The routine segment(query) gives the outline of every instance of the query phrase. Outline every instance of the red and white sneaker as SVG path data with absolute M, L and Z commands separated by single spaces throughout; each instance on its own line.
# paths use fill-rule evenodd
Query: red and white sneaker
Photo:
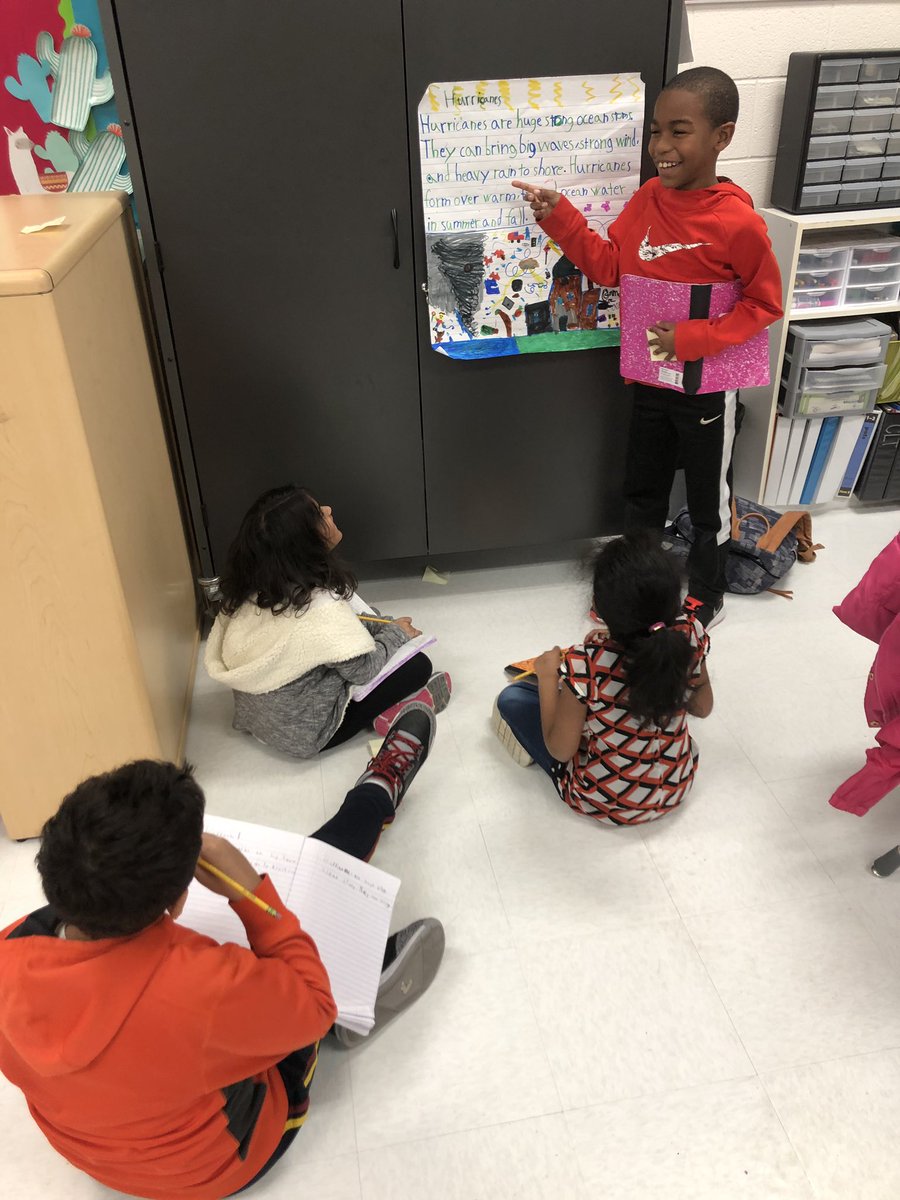
M 431 708 L 435 714 L 442 712 L 448 705 L 452 690 L 452 683 L 448 672 L 435 672 L 420 691 L 400 701 L 377 716 L 373 722 L 373 728 L 378 735 L 385 736 L 392 725 L 406 707 L 411 703 L 417 703 Z
M 414 701 L 408 701 L 388 731 L 378 752 L 370 761 L 367 768 L 356 782 L 356 786 L 375 780 L 388 791 L 396 810 L 415 776 L 430 751 L 436 731 L 436 723 L 433 707 Z

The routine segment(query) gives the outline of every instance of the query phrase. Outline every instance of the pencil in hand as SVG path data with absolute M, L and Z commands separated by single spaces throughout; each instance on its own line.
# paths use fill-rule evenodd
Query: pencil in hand
M 393 618 L 384 618 L 366 614 L 357 614 L 360 620 L 367 622 L 373 623 L 390 624 L 394 623 Z
M 222 871 L 201 857 L 198 861 L 198 866 L 207 871 L 227 885 L 244 898 L 251 901 L 274 918 L 279 919 L 283 915 L 266 902 Z

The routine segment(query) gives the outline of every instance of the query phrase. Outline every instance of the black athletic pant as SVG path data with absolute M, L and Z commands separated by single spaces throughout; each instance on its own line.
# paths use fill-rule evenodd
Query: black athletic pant
M 384 827 L 393 820 L 395 811 L 393 803 L 386 790 L 377 783 L 367 782 L 350 790 L 338 812 L 311 836 L 366 861 L 371 857 Z M 289 1148 L 305 1120 L 309 1105 L 309 1091 L 317 1062 L 318 1044 L 294 1052 L 277 1063 L 287 1093 L 288 1109 L 285 1130 L 273 1153 L 253 1178 L 238 1191 L 243 1192 L 268 1173 Z
M 737 392 L 718 392 L 693 396 L 634 383 L 634 405 L 629 435 L 624 493 L 627 501 L 625 531 L 643 527 L 661 531 L 667 524 L 671 490 L 676 469 L 684 468 L 688 509 L 696 537 L 688 559 L 689 593 L 704 604 L 716 605 L 725 590 L 724 571 L 731 531 L 732 460 Z
M 342 722 L 323 749 L 328 749 L 341 744 L 363 729 L 370 728 L 375 718 L 400 701 L 422 689 L 433 672 L 431 660 L 424 653 L 418 653 L 389 676 L 361 701 L 351 701 L 346 710 Z

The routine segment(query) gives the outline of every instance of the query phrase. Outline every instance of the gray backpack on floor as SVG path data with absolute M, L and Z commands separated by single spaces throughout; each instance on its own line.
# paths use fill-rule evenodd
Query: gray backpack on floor
M 798 511 L 783 514 L 736 496 L 732 501 L 732 527 L 731 542 L 725 570 L 727 591 L 738 594 L 755 594 L 768 590 L 791 598 L 793 593 L 783 591 L 775 586 L 797 561 L 812 562 L 821 546 L 813 544 L 810 513 Z M 686 559 L 695 536 L 688 511 L 685 507 L 665 531 L 666 548 Z

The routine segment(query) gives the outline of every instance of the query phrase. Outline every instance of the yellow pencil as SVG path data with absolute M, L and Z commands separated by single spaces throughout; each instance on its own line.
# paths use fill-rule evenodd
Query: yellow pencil
M 246 899 L 251 901 L 275 918 L 280 919 L 282 914 L 222 871 L 202 858 L 198 858 L 198 865 L 228 885 Z
M 396 623 L 391 619 L 389 619 L 372 616 L 365 614 L 357 614 L 361 620 L 373 623 L 384 623 L 382 624 Z
M 530 675 L 534 675 L 535 673 L 534 669 L 529 669 L 518 674 L 513 677 L 512 682 L 519 681 L 525 678 Z

